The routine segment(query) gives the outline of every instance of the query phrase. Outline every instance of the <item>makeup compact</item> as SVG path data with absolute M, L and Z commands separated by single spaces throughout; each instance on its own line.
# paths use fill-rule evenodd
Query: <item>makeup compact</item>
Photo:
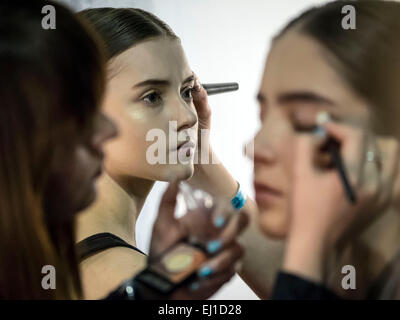
M 136 276 L 135 280 L 143 284 L 148 288 L 155 290 L 159 295 L 168 295 L 179 286 L 189 282 L 196 277 L 196 272 L 207 259 L 205 252 L 199 247 L 182 242 L 170 249 L 157 260 L 153 262 L 143 271 Z
M 158 277 L 158 281 L 164 281 L 164 285 L 158 288 L 164 293 L 168 293 L 178 286 L 194 278 L 198 269 L 208 259 L 205 253 L 201 248 L 185 243 L 179 243 L 167 252 L 157 261 L 152 263 L 148 268 L 148 270 Z

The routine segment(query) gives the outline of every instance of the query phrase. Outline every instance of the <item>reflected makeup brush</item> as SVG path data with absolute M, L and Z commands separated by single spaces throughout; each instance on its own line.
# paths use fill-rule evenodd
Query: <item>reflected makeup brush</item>
M 340 154 L 340 144 L 333 138 L 329 137 L 323 149 L 328 151 L 331 157 L 332 161 L 338 172 L 348 200 L 352 204 L 356 204 L 357 198 L 356 200 L 356 195 L 350 183 L 343 160 Z M 330 115 L 326 112 L 320 112 L 317 116 L 316 123 L 317 121 L 317 132 L 319 131 L 320 136 L 326 135 L 325 129 L 324 131 L 321 126 L 325 122 L 330 121 Z
M 239 84 L 235 82 L 230 82 L 232 83 L 216 83 L 202 84 L 202 85 L 207 92 L 208 95 L 212 95 L 222 93 L 233 91 L 237 91 L 239 88 Z

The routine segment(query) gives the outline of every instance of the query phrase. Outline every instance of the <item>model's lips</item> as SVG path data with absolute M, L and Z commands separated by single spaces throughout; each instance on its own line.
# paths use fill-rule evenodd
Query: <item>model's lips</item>
M 178 151 L 182 148 L 195 148 L 195 144 L 192 140 L 188 140 L 188 141 L 183 142 L 178 145 L 177 149 Z
M 283 196 L 283 192 L 275 188 L 270 186 L 263 183 L 257 182 L 255 180 L 254 185 L 255 195 L 255 199 L 258 204 L 269 204 L 274 201 L 276 201 Z
M 177 149 L 178 155 L 180 157 L 179 159 L 192 157 L 194 154 L 194 150 L 196 146 L 194 142 L 190 140 L 186 142 L 180 144 Z

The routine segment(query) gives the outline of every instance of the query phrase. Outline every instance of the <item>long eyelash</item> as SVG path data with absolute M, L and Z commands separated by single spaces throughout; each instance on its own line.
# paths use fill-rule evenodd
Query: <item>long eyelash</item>
M 162 100 L 161 96 L 162 94 L 161 92 L 157 90 L 152 90 L 154 91 L 149 92 L 140 98 L 140 100 L 149 105 L 156 105 L 160 103 L 160 101 L 155 102 L 157 103 L 151 103 L 144 100 L 150 96 L 150 95 L 155 94 L 158 96 L 158 100 Z
M 147 92 L 143 97 L 143 98 L 146 97 L 151 94 L 157 94 L 161 95 L 161 92 L 158 90 L 154 90 Z
M 315 125 L 310 124 L 304 125 L 305 124 L 294 123 L 293 126 L 295 131 L 301 133 L 301 132 L 306 133 L 307 133 L 311 132 L 317 128 L 317 126 Z
M 185 88 L 182 92 L 182 94 L 184 94 L 189 91 L 192 92 L 194 88 L 194 86 L 189 86 Z M 192 97 L 189 98 L 192 99 Z

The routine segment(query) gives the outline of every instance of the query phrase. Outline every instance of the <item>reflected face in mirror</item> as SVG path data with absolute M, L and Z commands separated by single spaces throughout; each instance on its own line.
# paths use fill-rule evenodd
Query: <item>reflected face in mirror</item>
M 117 125 L 119 129 L 119 136 L 106 146 L 105 170 L 116 180 L 133 177 L 151 180 L 169 180 L 172 176 L 182 179 L 187 179 L 192 175 L 194 168 L 193 164 L 195 147 L 197 143 L 197 116 L 191 94 L 194 84 L 194 77 L 179 41 L 165 37 L 159 37 L 135 45 L 109 61 L 108 80 L 103 110 Z M 186 140 L 190 140 L 192 147 L 181 147 Z
M 364 101 L 349 87 L 336 70 L 333 63 L 334 59 L 327 50 L 314 40 L 293 30 L 288 32 L 274 42 L 267 59 L 262 80 L 257 98 L 259 102 L 261 127 L 255 137 L 254 144 L 254 180 L 255 196 L 260 212 L 259 222 L 263 231 L 270 236 L 283 238 L 287 235 L 289 222 L 288 210 L 292 161 L 295 161 L 293 150 L 294 139 L 299 129 L 309 129 L 314 123 L 316 114 L 320 111 L 327 111 L 335 120 L 355 122 L 366 126 L 369 122 L 369 109 Z

